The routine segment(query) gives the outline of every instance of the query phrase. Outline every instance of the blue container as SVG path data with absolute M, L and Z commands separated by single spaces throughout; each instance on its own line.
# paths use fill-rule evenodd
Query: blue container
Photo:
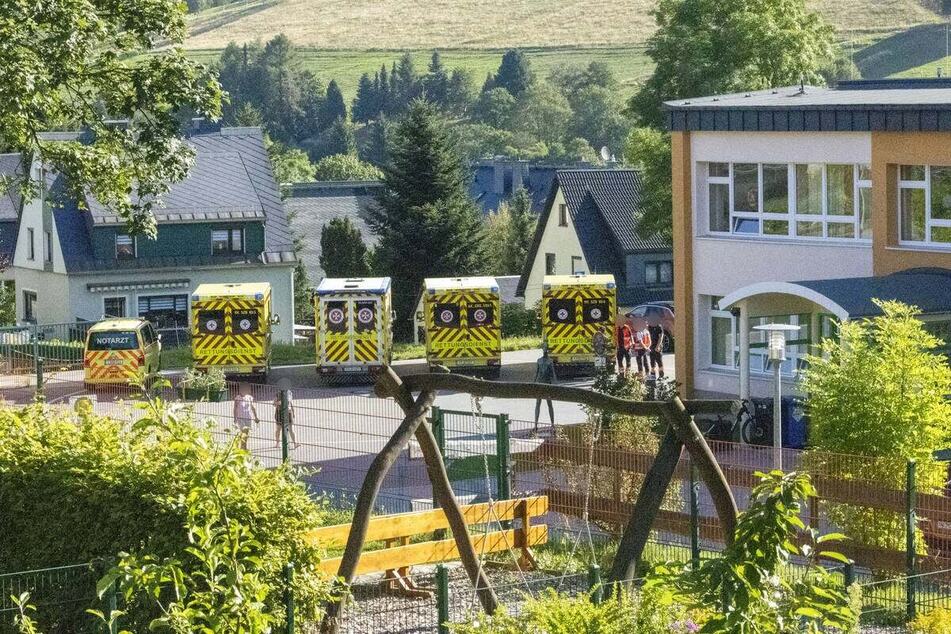
M 782 397 L 782 444 L 784 448 L 801 449 L 805 448 L 807 439 L 808 418 L 801 397 Z

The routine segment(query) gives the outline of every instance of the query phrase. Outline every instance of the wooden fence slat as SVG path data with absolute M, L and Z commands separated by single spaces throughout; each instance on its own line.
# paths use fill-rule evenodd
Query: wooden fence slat
M 394 547 L 362 553 L 355 574 L 359 575 L 417 565 L 433 564 L 460 558 L 454 539 L 449 539 Z M 473 544 L 476 552 L 482 553 L 497 552 L 514 548 L 527 548 L 548 542 L 548 525 L 530 526 L 527 536 L 519 529 L 492 532 L 473 537 Z M 342 558 L 323 559 L 319 569 L 329 574 L 335 574 Z
M 370 519 L 366 541 L 377 541 L 407 537 L 442 529 L 448 529 L 449 525 L 443 509 L 378 516 Z M 524 514 L 535 517 L 543 515 L 548 512 L 548 500 L 543 495 L 523 498 L 497 501 L 491 504 L 487 503 L 465 505 L 461 507 L 467 525 L 475 525 L 498 521 L 513 520 Z M 326 546 L 345 544 L 350 530 L 350 524 L 340 524 L 311 530 L 305 534 L 305 539 L 317 545 Z

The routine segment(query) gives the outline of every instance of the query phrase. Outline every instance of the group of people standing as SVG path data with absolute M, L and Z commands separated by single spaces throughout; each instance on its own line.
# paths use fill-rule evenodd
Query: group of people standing
M 649 324 L 645 321 L 637 328 L 632 317 L 624 315 L 615 326 L 616 360 L 616 368 L 619 375 L 625 376 L 633 370 L 632 357 L 636 364 L 638 377 L 645 378 L 650 377 L 656 379 L 664 377 L 663 354 L 666 335 L 663 326 L 659 324 Z

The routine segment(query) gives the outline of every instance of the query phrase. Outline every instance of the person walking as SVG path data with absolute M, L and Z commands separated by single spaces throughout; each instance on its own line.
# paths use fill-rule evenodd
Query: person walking
M 542 354 L 536 363 L 536 370 L 534 382 L 542 384 L 554 384 L 557 380 L 554 363 L 550 357 L 547 345 L 543 343 L 542 348 Z M 537 436 L 541 407 L 542 398 L 536 399 L 534 425 L 532 435 Z M 556 432 L 553 403 L 551 399 L 546 399 L 552 432 L 554 436 Z
M 659 323 L 647 326 L 651 341 L 649 358 L 650 362 L 650 374 L 656 378 L 664 378 L 663 353 L 666 335 L 664 327 Z
M 633 337 L 634 343 L 634 353 L 638 378 L 645 378 L 650 371 L 649 360 L 649 352 L 651 348 L 651 335 L 645 323 L 643 327 L 635 332 Z
M 250 433 L 253 425 L 259 424 L 259 418 L 254 403 L 254 399 L 249 390 L 246 386 L 242 386 L 236 395 L 233 404 L 233 418 L 238 429 L 239 439 L 239 445 L 242 449 L 247 450 Z
M 615 335 L 617 350 L 616 354 L 617 362 L 617 373 L 621 376 L 626 376 L 627 372 L 631 367 L 631 357 L 630 352 L 632 344 L 632 330 L 626 318 L 622 318 L 617 326 Z
M 287 398 L 287 412 L 283 412 L 281 393 L 277 393 L 273 403 L 275 411 L 275 421 L 276 425 L 275 438 L 275 446 L 280 447 L 282 443 L 282 428 L 286 423 L 288 439 L 293 443 L 293 448 L 297 449 L 300 445 L 297 439 L 294 429 L 294 424 L 295 412 L 292 400 L 292 394 L 290 390 L 286 390 Z

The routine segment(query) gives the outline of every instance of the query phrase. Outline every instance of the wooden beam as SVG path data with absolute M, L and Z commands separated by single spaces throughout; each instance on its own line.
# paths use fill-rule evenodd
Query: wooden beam
M 459 559 L 459 552 L 454 539 L 441 540 L 401 546 L 363 553 L 356 569 L 357 575 L 374 573 L 396 568 L 432 564 Z M 472 539 L 475 550 L 480 553 L 500 552 L 511 548 L 518 549 L 527 548 L 548 542 L 548 527 L 544 525 L 530 527 L 526 537 L 520 529 L 493 532 L 476 536 Z M 341 563 L 341 557 L 321 561 L 320 570 L 332 575 Z
M 424 511 L 377 516 L 370 520 L 365 538 L 366 541 L 376 541 L 409 537 L 442 529 L 449 529 L 449 523 L 443 508 Z M 466 525 L 474 525 L 516 519 L 525 514 L 531 517 L 539 517 L 548 512 L 548 499 L 543 496 L 496 501 L 492 504 L 486 503 L 463 505 L 461 509 Z M 347 523 L 315 529 L 305 533 L 305 539 L 312 544 L 325 547 L 344 544 L 349 536 L 351 524 Z

